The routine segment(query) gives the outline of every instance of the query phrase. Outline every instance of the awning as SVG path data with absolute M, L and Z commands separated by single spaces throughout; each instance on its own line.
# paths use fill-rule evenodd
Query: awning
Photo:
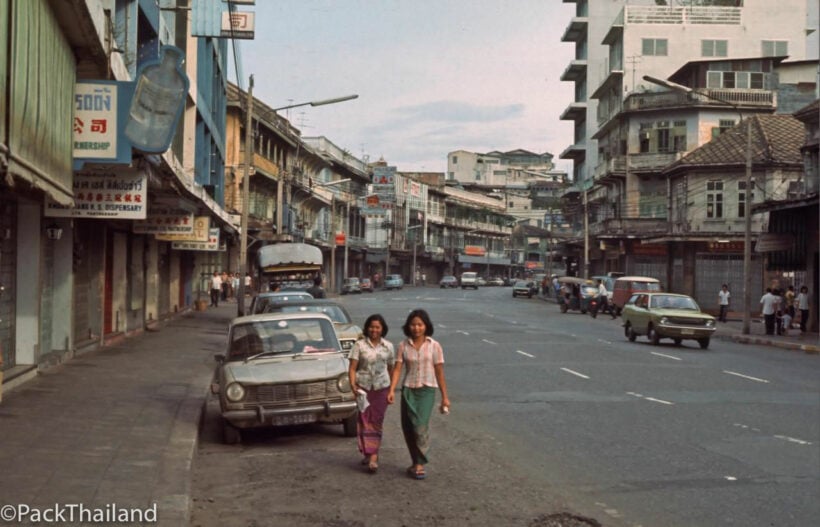
M 498 257 L 474 256 L 459 254 L 458 259 L 459 263 L 466 263 L 498 265 L 510 265 L 510 258 Z

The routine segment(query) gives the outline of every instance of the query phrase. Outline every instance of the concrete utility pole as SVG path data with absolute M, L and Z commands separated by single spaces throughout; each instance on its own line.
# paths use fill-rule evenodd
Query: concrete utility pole
M 253 104 L 253 75 L 251 75 L 247 95 L 245 127 L 245 156 L 243 170 L 242 193 L 242 205 L 240 243 L 240 276 L 237 299 L 237 316 L 243 316 L 245 305 L 245 277 L 248 271 L 247 258 L 247 246 L 248 230 L 250 171 L 254 147 L 252 126 Z
M 753 191 L 752 170 L 752 118 L 748 117 L 746 121 L 745 135 L 746 134 L 745 180 L 745 198 L 746 208 L 744 218 L 744 246 L 743 279 L 744 288 L 743 301 L 743 311 L 742 334 L 750 334 L 750 328 L 752 299 L 751 292 L 752 264 L 751 250 L 752 240 L 752 195 Z M 728 106 L 738 113 L 739 124 L 743 122 L 743 115 L 738 105 L 724 99 L 669 81 L 648 76 L 642 78 L 651 83 L 673 90 L 689 94 L 695 94 L 719 102 Z

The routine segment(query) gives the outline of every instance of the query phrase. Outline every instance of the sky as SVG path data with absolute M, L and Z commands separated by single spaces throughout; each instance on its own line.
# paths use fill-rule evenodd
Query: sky
M 255 11 L 255 39 L 239 43 L 241 88 L 247 89 L 249 74 L 254 76 L 254 97 L 273 107 L 358 94 L 358 99 L 333 105 L 297 108 L 280 112 L 306 136 L 323 136 L 358 158 L 384 159 L 402 171 L 446 172 L 448 152 L 460 149 L 477 152 L 523 148 L 537 153 L 552 152 L 557 168 L 571 173 L 571 163 L 557 157 L 573 140 L 573 122 L 558 120 L 561 113 L 573 99 L 573 83 L 560 81 L 560 76 L 574 55 L 574 45 L 560 41 L 576 5 L 556 0 L 257 0 L 255 6 L 240 9 Z M 229 79 L 237 83 L 237 69 L 231 68 Z

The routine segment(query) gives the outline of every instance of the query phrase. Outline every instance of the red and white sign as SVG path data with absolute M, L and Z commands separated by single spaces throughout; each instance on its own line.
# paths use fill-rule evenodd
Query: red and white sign
M 79 217 L 86 218 L 145 219 L 147 215 L 147 177 L 144 171 L 130 168 L 117 168 L 116 170 L 100 171 L 75 171 L 73 184 L 75 207 L 67 207 L 47 199 L 44 215 L 48 217 Z

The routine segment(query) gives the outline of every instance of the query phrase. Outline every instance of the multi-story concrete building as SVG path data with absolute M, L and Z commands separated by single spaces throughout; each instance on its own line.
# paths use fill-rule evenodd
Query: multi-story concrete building
M 668 232 L 668 183 L 663 168 L 737 123 L 741 115 L 777 112 L 777 95 L 782 92 L 797 107 L 812 99 L 805 86 L 816 86 L 804 59 L 811 53 L 803 34 L 809 4 L 803 0 L 788 2 L 788 12 L 771 13 L 770 4 L 759 0 L 729 3 L 720 1 L 658 3 L 634 0 L 610 3 L 577 1 L 577 15 L 569 24 L 563 40 L 576 43 L 576 60 L 567 68 L 564 79 L 576 82 L 576 97 L 561 117 L 576 121 L 576 141 L 561 156 L 575 160 L 575 185 L 565 196 L 572 209 L 587 220 L 588 229 L 574 238 L 576 258 L 586 263 L 586 272 L 622 271 L 658 276 L 666 283 L 669 256 L 664 247 L 640 242 Z M 692 95 L 660 88 L 643 77 L 671 80 L 703 95 Z M 790 56 L 790 65 L 782 64 L 786 54 Z M 783 70 L 782 83 L 777 69 Z
M 0 27 L 5 38 L 0 46 L 0 145 L 0 343 L 7 388 L 37 373 L 38 369 L 142 330 L 162 318 L 191 306 L 199 284 L 199 272 L 224 268 L 221 251 L 202 252 L 154 235 L 158 220 L 205 218 L 205 243 L 212 227 L 223 243 L 237 232 L 232 217 L 221 208 L 224 149 L 226 43 L 218 38 L 191 38 L 188 13 L 141 0 L 52 2 L 45 0 L 13 0 L 0 3 Z M 123 85 L 134 82 L 141 67 L 159 58 L 162 45 L 176 46 L 185 55 L 184 71 L 191 86 L 181 95 L 185 107 L 169 149 L 162 153 L 132 153 L 130 144 L 120 152 L 115 145 L 129 113 L 131 98 L 115 96 Z M 78 113 L 87 110 L 108 112 L 91 121 Z M 141 210 L 148 222 L 128 215 Z M 91 200 L 100 214 L 89 214 Z M 86 153 L 108 149 L 105 156 Z

